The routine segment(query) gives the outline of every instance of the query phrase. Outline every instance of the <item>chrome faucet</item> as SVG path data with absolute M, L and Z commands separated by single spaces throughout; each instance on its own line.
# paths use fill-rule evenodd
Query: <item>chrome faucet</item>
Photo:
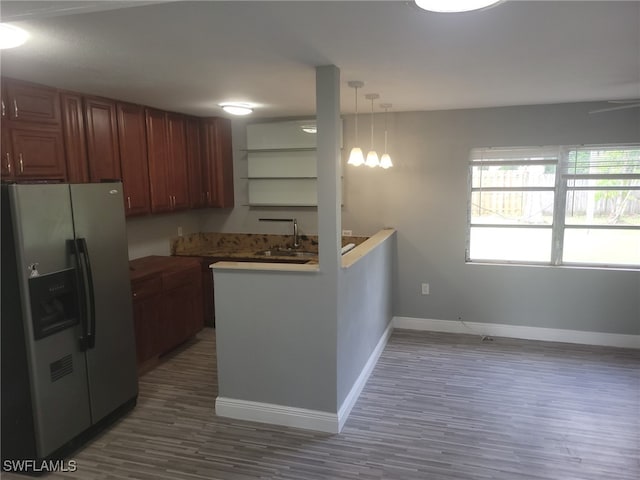
M 299 239 L 299 232 L 297 220 L 296 218 L 283 219 L 277 218 L 259 218 L 259 221 L 282 222 L 293 222 L 293 243 L 292 248 L 296 249 L 300 246 Z

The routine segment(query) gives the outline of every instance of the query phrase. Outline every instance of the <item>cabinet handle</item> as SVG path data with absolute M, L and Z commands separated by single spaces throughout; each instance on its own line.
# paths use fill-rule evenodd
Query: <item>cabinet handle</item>
M 19 153 L 19 157 L 20 173 L 23 173 L 24 171 L 23 161 L 23 157 L 22 153 Z
M 6 116 L 6 108 L 4 98 L 1 103 L 1 116 L 4 117 Z
M 6 155 L 7 167 L 8 174 L 11 174 L 11 163 L 10 156 L 9 152 L 6 152 L 5 157 Z
M 17 102 L 14 98 L 13 102 L 14 112 L 15 118 L 18 118 L 19 114 Z
M 210 193 L 208 190 L 206 193 L 207 202 L 208 202 L 212 201 L 210 199 Z
M 133 294 L 133 297 L 137 297 L 137 293 L 135 291 Z
M 128 208 L 131 209 L 131 203 L 130 196 L 127 196 L 127 200 Z

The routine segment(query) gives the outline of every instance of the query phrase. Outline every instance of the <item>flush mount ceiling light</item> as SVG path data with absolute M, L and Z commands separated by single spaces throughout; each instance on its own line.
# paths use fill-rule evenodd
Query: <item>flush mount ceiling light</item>
M 299 128 L 301 128 L 303 132 L 311 134 L 313 134 L 317 133 L 317 125 L 303 125 Z
M 366 165 L 372 168 L 379 166 L 379 159 L 377 154 L 373 147 L 374 129 L 374 109 L 373 104 L 374 100 L 379 98 L 378 94 L 373 93 L 365 95 L 365 99 L 371 100 L 371 146 L 366 158 L 365 165 Z
M 22 29 L 13 25 L 8 24 L 4 23 L 0 23 L 0 49 L 7 49 L 17 47 L 25 43 L 30 37 L 29 33 Z
M 253 111 L 252 105 L 247 103 L 230 102 L 226 103 L 218 104 L 224 111 L 233 115 L 237 115 L 241 116 L 251 114 Z
M 349 87 L 355 88 L 355 140 L 356 146 L 353 147 L 350 153 L 349 158 L 347 163 L 350 165 L 357 166 L 364 164 L 364 158 L 362 150 L 358 146 L 358 117 L 357 96 L 357 92 L 358 88 L 362 88 L 365 84 L 361 81 L 349 81 L 348 83 Z
M 448 13 L 463 12 L 481 9 L 498 4 L 506 0 L 415 0 L 416 5 L 422 9 L 434 12 Z

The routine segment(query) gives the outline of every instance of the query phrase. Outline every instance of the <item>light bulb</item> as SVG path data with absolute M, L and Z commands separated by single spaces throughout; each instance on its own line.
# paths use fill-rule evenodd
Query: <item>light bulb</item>
M 25 43 L 30 37 L 29 33 L 22 29 L 13 25 L 2 23 L 0 26 L 0 49 L 7 49 L 17 47 Z
M 363 153 L 361 149 L 357 147 L 353 147 L 350 153 L 348 162 L 346 162 L 350 165 L 356 166 L 356 167 L 361 165 L 364 164 L 364 158 Z
M 368 152 L 367 157 L 365 163 L 366 166 L 373 168 L 379 166 L 379 161 L 377 153 L 373 150 L 372 150 Z
M 384 169 L 387 169 L 393 166 L 390 155 L 388 153 L 384 153 L 386 154 L 383 154 L 380 160 L 380 167 Z

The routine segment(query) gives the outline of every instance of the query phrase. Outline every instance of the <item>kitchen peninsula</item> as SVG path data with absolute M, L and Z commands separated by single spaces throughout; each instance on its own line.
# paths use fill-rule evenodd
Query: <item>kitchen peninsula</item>
M 212 264 L 215 287 L 217 356 L 219 393 L 216 403 L 217 415 L 335 433 L 340 431 L 390 334 L 392 265 L 395 252 L 395 229 L 383 229 L 341 257 L 341 266 L 335 283 L 317 262 L 303 264 L 225 261 Z

